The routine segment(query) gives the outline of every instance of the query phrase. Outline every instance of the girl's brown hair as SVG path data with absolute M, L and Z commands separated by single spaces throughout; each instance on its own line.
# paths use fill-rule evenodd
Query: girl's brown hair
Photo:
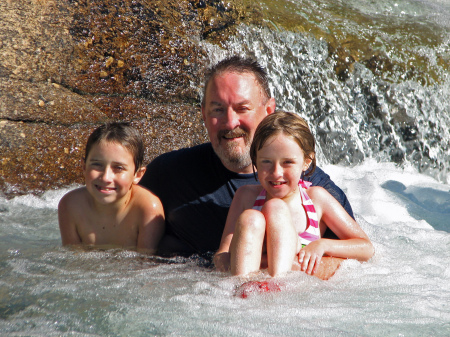
M 257 127 L 250 150 L 250 157 L 255 168 L 256 166 L 257 152 L 261 149 L 269 138 L 282 133 L 291 137 L 295 140 L 304 153 L 306 159 L 312 160 L 306 174 L 307 176 L 314 172 L 316 166 L 315 151 L 315 140 L 306 121 L 298 115 L 294 113 L 282 111 L 277 111 L 265 117 Z

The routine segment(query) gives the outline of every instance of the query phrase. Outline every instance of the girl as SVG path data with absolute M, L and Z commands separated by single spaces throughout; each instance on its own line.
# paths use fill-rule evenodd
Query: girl
M 140 135 L 136 129 L 125 123 L 110 123 L 97 128 L 88 139 L 83 160 L 83 169 L 85 181 L 85 186 L 67 193 L 61 200 L 58 207 L 58 215 L 62 241 L 63 245 L 73 245 L 77 244 L 101 246 L 118 246 L 124 248 L 136 248 L 141 251 L 149 253 L 154 253 L 164 231 L 164 214 L 162 205 L 159 199 L 147 189 L 137 185 L 146 170 L 142 165 L 144 157 L 144 145 Z
M 218 269 L 224 271 L 230 268 L 233 275 L 245 275 L 259 270 L 267 265 L 269 274 L 275 276 L 293 269 L 300 269 L 310 274 L 316 272 L 323 255 L 367 261 L 375 252 L 368 237 L 360 227 L 348 214 L 335 198 L 321 187 L 309 187 L 311 183 L 305 182 L 300 178 L 307 171 L 312 173 L 316 167 L 314 138 L 306 122 L 296 114 L 279 111 L 265 117 L 256 130 L 250 151 L 252 162 L 256 168 L 260 185 L 247 185 L 238 189 L 231 204 L 219 249 L 214 257 L 214 261 Z M 328 226 L 341 240 L 334 240 L 321 238 Z

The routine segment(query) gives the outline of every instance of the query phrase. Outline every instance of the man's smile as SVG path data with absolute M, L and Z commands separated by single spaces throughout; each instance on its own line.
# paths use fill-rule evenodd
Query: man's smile
M 234 140 L 232 139 L 242 138 L 246 137 L 246 133 L 241 129 L 235 129 L 235 130 L 228 131 L 230 130 L 224 130 L 219 132 L 218 137 L 219 139 Z

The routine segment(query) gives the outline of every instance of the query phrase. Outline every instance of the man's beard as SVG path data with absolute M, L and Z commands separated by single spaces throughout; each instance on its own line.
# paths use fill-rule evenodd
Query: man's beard
M 251 142 L 249 134 L 243 130 L 239 128 L 229 131 L 221 131 L 217 134 L 219 145 L 214 148 L 215 152 L 223 163 L 228 167 L 233 168 L 234 171 L 241 171 L 251 165 L 250 150 Z M 240 147 L 236 142 L 227 142 L 223 144 L 224 140 L 223 139 L 224 136 L 233 137 L 243 137 L 244 143 L 244 148 Z

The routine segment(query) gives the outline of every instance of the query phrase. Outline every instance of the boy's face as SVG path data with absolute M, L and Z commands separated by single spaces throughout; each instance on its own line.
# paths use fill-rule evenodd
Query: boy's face
M 267 192 L 267 197 L 285 199 L 298 192 L 298 183 L 301 176 L 302 172 L 308 168 L 311 161 L 310 159 L 305 159 L 304 153 L 300 147 L 294 139 L 281 133 L 271 137 L 266 141 L 264 145 L 257 153 L 256 164 L 257 168 L 258 178 L 261 184 Z
M 86 187 L 89 192 L 96 201 L 102 204 L 113 204 L 125 199 L 133 185 L 138 183 L 143 174 L 141 170 L 135 173 L 135 166 L 132 154 L 124 147 L 118 143 L 102 141 L 93 145 L 83 166 Z

